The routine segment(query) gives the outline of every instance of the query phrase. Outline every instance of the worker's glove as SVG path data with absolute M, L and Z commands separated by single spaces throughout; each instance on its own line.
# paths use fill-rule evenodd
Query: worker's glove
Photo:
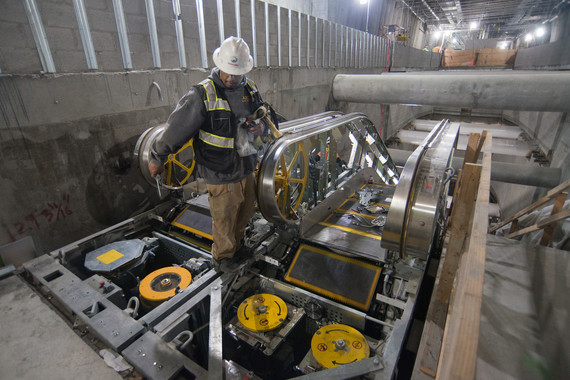
M 252 155 L 257 153 L 257 149 L 254 144 L 254 139 L 255 137 L 251 131 L 251 129 L 256 127 L 256 124 L 249 120 L 244 118 L 238 120 L 238 125 L 235 143 L 235 147 L 240 157 L 244 157 Z
M 253 120 L 246 120 L 243 124 L 242 122 L 242 127 L 246 128 L 249 132 L 257 136 L 260 136 L 264 134 L 266 127 L 265 121 L 261 119 L 255 119 Z

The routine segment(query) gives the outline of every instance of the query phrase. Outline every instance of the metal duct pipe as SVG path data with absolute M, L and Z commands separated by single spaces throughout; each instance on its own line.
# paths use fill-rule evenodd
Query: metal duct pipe
M 508 183 L 549 188 L 553 188 L 560 184 L 561 176 L 561 168 L 556 168 L 542 167 L 499 162 L 491 162 L 491 180 Z M 394 163 L 398 166 L 404 166 L 408 158 L 412 152 L 410 151 L 394 149 L 387 149 Z M 454 157 L 452 163 L 453 168 L 456 172 L 463 167 L 463 158 L 458 157 Z
M 570 73 L 566 72 L 470 72 L 404 73 L 393 73 L 353 75 L 338 74 L 333 81 L 333 96 L 335 100 L 362 103 L 393 104 L 403 104 L 509 110 L 570 112 Z

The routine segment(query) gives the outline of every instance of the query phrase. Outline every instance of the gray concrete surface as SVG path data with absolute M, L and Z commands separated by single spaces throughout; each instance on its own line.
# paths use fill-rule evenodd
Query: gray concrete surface
M 59 315 L 43 302 L 35 292 L 19 277 L 11 276 L 0 281 L 0 319 L 2 323 L 0 330 L 0 340 L 3 344 L 0 348 L 0 379 L 123 379 L 114 370 L 107 366 L 97 353 L 93 350 L 61 319 Z
M 423 70 L 427 71 L 432 70 L 439 70 L 441 55 L 439 54 L 421 50 L 400 44 L 395 44 L 394 47 L 392 62 L 392 67 L 391 71 L 414 71 Z
M 488 235 L 478 352 L 476 379 L 561 379 L 566 377 L 570 370 L 567 354 L 569 352 L 570 332 L 567 321 L 570 304 L 566 295 L 570 264 L 567 252 L 551 248 L 539 247 L 492 235 Z

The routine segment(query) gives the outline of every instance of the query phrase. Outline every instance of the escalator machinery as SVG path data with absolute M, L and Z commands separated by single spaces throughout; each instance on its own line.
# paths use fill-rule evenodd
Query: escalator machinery
M 362 114 L 329 113 L 283 123 L 284 136 L 268 147 L 258 172 L 258 210 L 246 233 L 246 245 L 251 254 L 230 271 L 215 270 L 210 264 L 211 219 L 206 195 L 196 193 L 186 200 L 170 197 L 154 209 L 24 264 L 24 268 L 32 282 L 77 324 L 87 326 L 92 337 L 125 358 L 135 372 L 149 379 L 193 378 L 266 378 L 317 377 L 393 379 L 406 340 L 429 252 L 435 241 L 434 231 L 441 222 L 442 205 L 447 189 L 446 173 L 457 139 L 458 125 L 443 121 L 436 127 L 399 175 L 372 123 Z M 320 151 L 319 177 L 310 181 L 307 152 Z M 137 149 L 150 146 L 161 130 L 145 132 Z M 191 180 L 191 162 L 185 160 L 183 175 Z M 138 151 L 139 165 L 144 168 L 149 154 Z M 395 222 L 408 229 L 396 232 Z M 176 188 L 178 184 L 168 183 L 162 189 Z

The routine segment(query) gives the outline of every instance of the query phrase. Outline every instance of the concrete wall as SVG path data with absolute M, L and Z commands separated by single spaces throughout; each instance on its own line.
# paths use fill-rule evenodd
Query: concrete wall
M 395 44 L 393 51 L 392 66 L 391 71 L 406 71 L 429 70 L 439 70 L 441 55 L 437 53 L 430 52 L 405 46 L 401 44 Z
M 514 68 L 518 70 L 531 69 L 556 70 L 565 70 L 570 69 L 570 38 L 557 40 L 557 41 L 528 48 L 524 48 L 518 49 Z
M 535 141 L 550 160 L 552 167 L 562 168 L 562 173 L 561 182 L 570 178 L 570 121 L 566 113 L 548 112 L 504 111 L 504 117 L 520 125 Z
M 90 72 L 72 0 L 37 0 L 39 14 L 57 73 Z M 239 0 L 239 27 L 241 35 L 248 43 L 259 67 L 278 65 L 277 36 L 281 36 L 281 66 L 289 66 L 289 42 L 288 9 L 280 7 L 281 29 L 277 31 L 277 6 L 259 1 L 254 2 L 255 23 L 252 23 L 251 0 Z M 45 70 L 41 62 L 29 21 L 22 2 L 10 1 L 3 5 L 3 11 L 0 15 L 0 71 L 7 74 L 40 73 Z M 123 72 L 126 68 L 122 55 L 121 46 L 112 0 L 84 1 L 85 9 L 97 62 L 97 72 Z M 301 14 L 301 66 L 329 66 L 329 57 L 340 53 L 340 26 L 354 27 L 351 19 L 341 15 L 342 25 L 337 25 L 322 18 L 322 14 L 328 12 L 335 14 L 341 10 L 326 8 L 317 12 L 318 21 L 313 15 Z M 145 0 L 123 1 L 129 56 L 133 66 L 127 70 L 146 70 L 155 68 L 151 47 Z M 172 5 L 170 0 L 154 0 L 154 8 L 161 62 L 160 68 L 181 69 Z M 181 14 L 186 64 L 184 68 L 203 67 L 199 34 L 198 15 L 195 2 L 181 1 Z M 211 57 L 214 50 L 220 44 L 217 6 L 215 1 L 204 1 L 206 67 L 211 67 L 213 63 Z M 223 23 L 225 36 L 238 35 L 235 1 L 223 1 Z M 299 66 L 299 11 L 292 11 L 291 40 L 292 66 Z M 354 57 L 371 47 L 349 40 Z M 354 66 L 358 63 L 358 67 L 371 66 L 371 61 L 365 62 L 354 58 Z M 396 10 L 389 15 L 397 20 L 402 18 L 401 10 Z M 268 4 L 268 34 L 265 29 L 266 21 L 265 10 Z M 268 37 L 270 61 L 268 65 L 266 51 Z M 255 25 L 255 45 L 252 29 Z M 307 64 L 307 46 L 310 59 Z M 307 37 L 308 26 L 311 33 Z M 338 1 L 339 6 L 345 3 Z

